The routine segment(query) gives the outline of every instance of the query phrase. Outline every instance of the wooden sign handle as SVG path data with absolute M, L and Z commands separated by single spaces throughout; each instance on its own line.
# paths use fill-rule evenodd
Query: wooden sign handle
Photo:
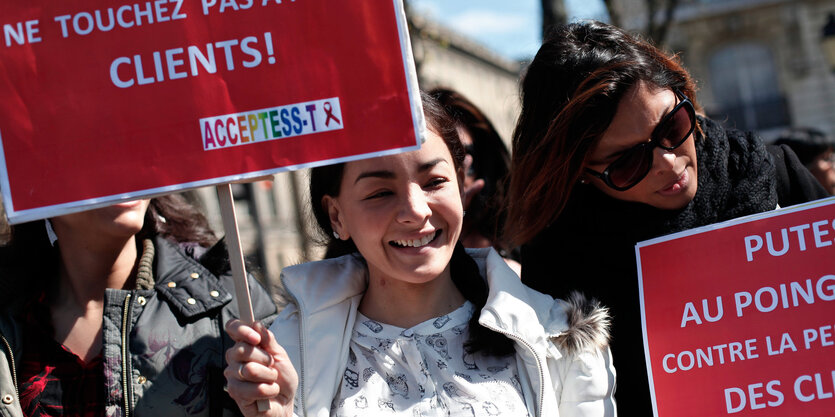
M 251 325 L 255 323 L 255 319 L 249 290 L 247 282 L 247 277 L 237 224 L 234 202 L 231 190 L 231 185 L 227 183 L 217 186 L 218 197 L 225 234 L 225 239 L 234 282 L 239 311 L 241 320 Z M 259 412 L 269 411 L 269 402 L 265 400 L 257 400 L 257 408 Z

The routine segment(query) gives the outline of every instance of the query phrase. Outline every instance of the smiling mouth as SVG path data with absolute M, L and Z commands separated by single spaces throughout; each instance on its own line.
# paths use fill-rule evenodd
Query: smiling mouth
M 439 229 L 432 233 L 419 239 L 403 240 L 398 240 L 390 241 L 389 244 L 395 247 L 402 247 L 400 248 L 411 247 L 418 248 L 426 245 L 433 241 L 440 233 L 440 229 Z

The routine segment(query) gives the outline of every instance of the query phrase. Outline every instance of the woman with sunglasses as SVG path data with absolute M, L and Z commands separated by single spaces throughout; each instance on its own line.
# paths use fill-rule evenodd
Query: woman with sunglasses
M 720 125 L 698 114 L 694 81 L 676 59 L 608 24 L 592 21 L 559 26 L 548 37 L 529 66 L 522 84 L 522 111 L 514 134 L 506 236 L 513 244 L 522 244 L 522 280 L 529 286 L 557 297 L 577 289 L 611 307 L 614 319 L 612 349 L 618 368 L 617 400 L 620 413 L 627 415 L 653 415 L 642 338 L 634 244 L 649 238 L 826 196 L 822 189 L 809 184 L 815 180 L 805 169 L 793 170 L 794 153 L 778 148 L 774 158 L 753 134 L 723 129 Z

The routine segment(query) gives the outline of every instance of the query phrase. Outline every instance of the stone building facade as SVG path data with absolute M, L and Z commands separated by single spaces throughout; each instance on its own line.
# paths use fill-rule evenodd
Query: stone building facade
M 483 46 L 432 21 L 418 16 L 413 16 L 410 20 L 412 24 L 411 36 L 420 87 L 427 90 L 437 87 L 453 88 L 468 98 L 482 110 L 508 145 L 519 111 L 518 77 L 521 69 L 520 63 L 506 60 Z
M 767 140 L 774 138 L 783 130 L 790 127 L 813 127 L 835 135 L 835 75 L 824 54 L 823 29 L 830 14 L 835 13 L 835 0 L 681 0 L 675 12 L 669 35 L 663 47 L 681 55 L 684 64 L 699 83 L 698 99 L 708 115 L 730 126 L 757 131 Z M 624 20 L 623 27 L 637 31 L 646 25 L 646 0 L 618 0 L 616 5 Z

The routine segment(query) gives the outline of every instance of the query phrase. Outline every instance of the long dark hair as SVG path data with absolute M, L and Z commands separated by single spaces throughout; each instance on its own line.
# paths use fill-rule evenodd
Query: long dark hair
M 522 82 L 521 93 L 522 109 L 513 137 L 512 170 L 509 185 L 507 222 L 505 226 L 506 237 L 517 245 L 529 240 L 559 216 L 581 175 L 586 157 L 612 122 L 621 99 L 627 91 L 641 80 L 659 88 L 678 89 L 699 108 L 695 100 L 695 84 L 676 56 L 667 55 L 649 43 L 637 38 L 614 26 L 595 21 L 587 21 L 559 26 L 551 32 L 527 69 Z
M 49 242 L 44 219 L 11 226 L 11 241 L 0 249 L 0 305 L 19 301 L 24 302 L 30 300 L 46 288 L 53 288 L 57 281 L 60 256 L 58 246 L 54 246 Z M 140 252 L 143 239 L 161 236 L 175 242 L 196 244 L 203 247 L 209 247 L 217 241 L 205 216 L 181 195 L 171 194 L 151 199 L 145 215 L 143 227 L 136 237 Z
M 469 338 L 465 347 L 471 352 L 480 351 L 495 355 L 503 355 L 513 352 L 513 342 L 503 335 L 489 330 L 478 323 L 479 312 L 485 305 L 488 294 L 488 287 L 479 272 L 477 264 L 465 251 L 460 243 L 455 246 L 450 263 L 450 269 L 453 282 L 465 298 L 476 306 L 477 311 L 469 320 Z M 357 248 L 351 239 L 343 240 L 335 239 L 326 207 L 322 204 L 324 195 L 338 198 L 342 181 L 345 163 L 313 168 L 310 174 L 310 196 L 311 208 L 320 232 L 319 241 L 327 245 L 327 258 L 351 254 L 359 256 Z M 443 140 L 451 153 L 456 170 L 460 173 L 465 155 L 464 149 L 458 137 L 455 124 L 447 113 L 433 97 L 421 92 L 423 110 L 428 129 L 439 135 Z
M 151 237 L 159 235 L 177 243 L 195 243 L 203 247 L 209 247 L 215 244 L 218 239 L 213 232 L 205 215 L 196 207 L 190 203 L 180 194 L 172 194 L 151 199 L 145 218 L 143 230 L 137 237 Z
M 446 88 L 436 88 L 429 91 L 430 95 L 436 98 L 453 119 L 457 127 L 464 129 L 472 139 L 472 147 L 467 150 L 473 157 L 472 169 L 476 177 L 484 180 L 484 188 L 470 201 L 464 221 L 462 235 L 475 231 L 490 240 L 497 250 L 508 249 L 500 240 L 505 215 L 504 208 L 505 183 L 510 170 L 510 154 L 501 137 L 485 114 L 473 103 L 457 91 Z

